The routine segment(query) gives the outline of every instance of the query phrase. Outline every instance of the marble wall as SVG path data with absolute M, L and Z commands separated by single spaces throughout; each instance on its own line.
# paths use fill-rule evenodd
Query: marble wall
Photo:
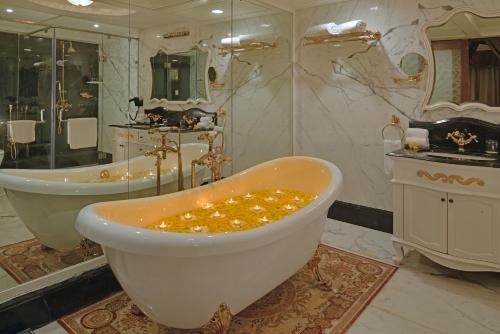
M 439 19 L 456 7 L 470 7 L 483 11 L 500 10 L 500 0 L 352 0 L 344 2 L 299 10 L 296 14 L 295 39 L 295 124 L 294 137 L 296 154 L 305 154 L 319 157 L 335 162 L 344 173 L 345 185 L 340 200 L 371 207 L 392 210 L 390 177 L 385 175 L 383 165 L 383 143 L 380 130 L 389 122 L 393 114 L 399 116 L 406 126 L 409 119 L 422 120 L 436 120 L 460 116 L 473 117 L 500 123 L 500 114 L 473 110 L 459 113 L 448 109 L 424 112 L 422 106 L 426 87 L 425 80 L 417 85 L 395 84 L 393 77 L 403 77 L 397 66 L 404 55 L 410 52 L 424 53 L 422 26 L 430 20 Z M 372 46 L 357 42 L 303 46 L 303 38 L 307 29 L 315 25 L 330 22 L 340 23 L 361 18 L 367 22 L 369 30 L 381 31 L 383 38 L 378 45 Z
M 173 110 L 181 110 L 191 108 L 194 104 L 168 104 L 160 102 L 154 103 L 150 101 L 151 91 L 151 71 L 149 58 L 161 49 L 170 52 L 177 52 L 191 48 L 197 44 L 209 49 L 211 53 L 210 66 L 214 66 L 217 72 L 216 84 L 210 86 L 211 101 L 197 106 L 210 112 L 224 111 L 226 115 L 225 131 L 227 148 L 227 154 L 233 157 L 233 172 L 237 172 L 264 161 L 291 154 L 292 149 L 292 16 L 289 12 L 259 17 L 212 24 L 200 24 L 170 25 L 141 31 L 140 85 L 141 95 L 145 98 L 145 108 L 161 105 Z M 235 36 L 242 34 L 251 34 L 277 42 L 277 48 L 269 50 L 237 53 L 232 56 L 220 54 L 221 40 L 231 34 Z M 191 36 L 171 39 L 158 38 L 157 35 L 189 29 Z

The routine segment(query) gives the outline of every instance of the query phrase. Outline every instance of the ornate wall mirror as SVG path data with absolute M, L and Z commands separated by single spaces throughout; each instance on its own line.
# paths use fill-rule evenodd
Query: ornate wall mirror
M 155 99 L 164 102 L 177 103 L 205 103 L 210 101 L 208 86 L 208 68 L 210 52 L 206 49 L 204 49 L 199 46 L 195 46 L 189 50 L 179 52 L 171 53 L 161 50 L 154 56 L 150 58 L 152 73 L 152 89 L 151 100 Z
M 460 111 L 470 109 L 481 109 L 487 111 L 500 111 L 500 12 L 494 13 L 480 13 L 467 10 L 453 10 L 444 19 L 426 26 L 424 32 L 427 37 L 426 46 L 430 56 L 430 72 L 424 110 L 432 110 L 445 107 Z

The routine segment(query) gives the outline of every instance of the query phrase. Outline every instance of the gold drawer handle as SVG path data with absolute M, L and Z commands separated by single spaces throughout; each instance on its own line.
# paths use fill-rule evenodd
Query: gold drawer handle
M 479 178 L 473 178 L 465 179 L 461 176 L 457 175 L 447 175 L 443 173 L 438 173 L 432 174 L 427 171 L 423 170 L 419 170 L 416 175 L 420 178 L 426 178 L 430 180 L 435 182 L 440 180 L 444 183 L 455 184 L 455 181 L 462 185 L 467 186 L 471 185 L 475 183 L 479 186 L 483 187 L 486 184 L 485 181 Z

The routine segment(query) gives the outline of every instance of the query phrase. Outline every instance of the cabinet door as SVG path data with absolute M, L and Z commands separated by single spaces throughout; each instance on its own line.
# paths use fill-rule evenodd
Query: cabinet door
M 500 246 L 500 200 L 495 199 L 449 194 L 449 218 L 448 222 L 449 230 L 448 235 L 449 245 L 448 249 L 449 254 L 463 258 L 500 263 L 499 244 Z
M 447 251 L 447 193 L 443 192 L 435 191 L 413 186 L 405 186 L 404 191 L 404 235 L 406 240 L 436 251 L 446 253 Z

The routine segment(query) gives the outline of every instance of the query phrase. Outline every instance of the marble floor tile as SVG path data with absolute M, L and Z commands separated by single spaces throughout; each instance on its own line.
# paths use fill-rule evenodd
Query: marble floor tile
M 374 299 L 348 331 L 348 334 L 463 334 L 487 334 L 500 333 L 500 274 L 486 273 L 466 273 L 446 268 L 436 264 L 415 252 L 411 252 L 394 276 Z M 325 244 L 390 263 L 393 252 L 389 234 L 329 219 L 322 240 Z M 35 332 L 37 334 L 60 334 L 65 333 L 64 329 L 55 322 Z
M 3 246 L 27 240 L 34 238 L 34 237 L 28 230 L 17 216 L 0 216 L 0 247 Z

